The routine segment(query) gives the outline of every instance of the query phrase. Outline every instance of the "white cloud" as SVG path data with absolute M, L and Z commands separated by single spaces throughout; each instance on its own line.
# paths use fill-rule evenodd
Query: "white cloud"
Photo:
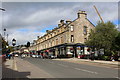
M 28 42 L 26 41 L 34 42 L 32 41 L 37 39 L 37 36 L 45 34 L 42 32 L 35 32 L 31 31 L 27 32 L 16 31 L 14 32 L 10 35 L 9 34 L 8 40 L 10 45 L 13 43 L 11 42 L 14 37 L 16 40 L 16 44 L 18 45 L 22 43 L 22 44 L 26 44 Z
M 84 10 L 86 11 L 88 15 L 88 19 L 94 24 L 98 24 L 97 23 L 100 19 L 97 14 L 94 8 L 93 9 L 93 5 L 97 5 L 96 6 L 102 17 L 105 22 L 109 20 L 112 21 L 113 21 L 117 20 L 118 14 L 118 7 L 117 3 L 92 3 L 88 2 L 88 3 L 54 3 L 42 3 L 44 4 L 38 3 L 19 3 L 7 3 L 3 4 L 3 7 L 8 10 L 4 13 L 4 24 L 6 29 L 7 27 L 7 32 L 10 34 L 9 37 L 10 42 L 12 38 L 15 37 L 20 45 L 21 42 L 21 44 L 27 42 L 27 41 L 31 41 L 37 37 L 39 34 L 39 36 L 44 34 L 41 32 L 34 32 L 35 30 L 40 31 L 47 27 L 51 25 L 57 25 L 59 21 L 59 20 L 64 19 L 66 20 L 69 19 L 73 20 L 77 18 L 77 11 L 80 10 Z M 28 32 L 22 32 L 16 30 L 20 29 L 25 29 L 23 28 L 31 30 Z

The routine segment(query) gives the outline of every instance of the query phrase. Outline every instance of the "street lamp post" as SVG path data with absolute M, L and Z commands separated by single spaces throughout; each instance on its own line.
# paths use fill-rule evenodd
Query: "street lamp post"
M 5 35 L 6 29 L 4 27 L 4 38 L 5 40 Z M 5 11 L 6 11 L 4 8 L 0 8 L 0 10 Z
M 12 41 L 12 45 L 15 46 L 16 44 L 16 40 L 14 38 Z
M 6 31 L 5 27 L 4 30 L 4 38 L 5 40 Z
M 16 40 L 14 38 L 12 41 L 12 44 L 15 50 L 15 47 L 14 47 L 16 44 Z M 13 58 L 14 60 L 14 50 L 12 56 Z

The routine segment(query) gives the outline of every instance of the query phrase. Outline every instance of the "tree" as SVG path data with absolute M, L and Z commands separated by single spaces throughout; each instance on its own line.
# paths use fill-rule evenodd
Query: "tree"
M 2 54 L 6 54 L 7 53 L 7 49 L 8 43 L 4 40 L 5 39 L 1 37 L 2 42 L 1 40 L 2 44 Z
M 114 41 L 113 46 L 114 51 L 120 51 L 120 31 L 115 39 L 115 43 Z
M 117 29 L 116 29 L 114 24 L 111 22 L 109 21 L 105 23 L 100 23 L 100 22 L 96 25 L 95 30 L 92 30 L 89 36 L 89 38 L 86 43 L 86 44 L 90 46 L 94 46 L 98 49 L 104 49 L 105 51 L 105 55 L 111 55 L 111 51 L 113 50 L 113 46 L 112 48 L 114 42 L 115 42 L 116 37 L 118 33 Z

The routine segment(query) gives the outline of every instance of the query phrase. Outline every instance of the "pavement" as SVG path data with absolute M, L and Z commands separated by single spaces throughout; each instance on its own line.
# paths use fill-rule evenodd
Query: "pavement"
M 72 64 L 76 62 L 78 63 L 83 62 L 97 63 L 104 64 L 116 65 L 115 66 L 119 64 L 119 62 L 115 61 L 107 61 L 95 60 L 93 61 L 86 59 L 71 58 L 67 59 L 51 59 L 53 60 L 45 59 L 47 60 L 43 59 L 40 59 L 26 58 L 23 59 L 15 57 L 14 59 L 9 60 L 7 59 L 3 66 L 3 69 L 2 73 L 3 73 L 2 77 L 5 78 L 75 78 L 84 77 L 85 79 L 86 75 L 87 72 L 88 77 L 87 75 L 88 79 L 90 77 L 96 78 L 103 77 L 103 76 L 109 78 L 111 74 L 111 78 L 113 75 L 113 71 L 114 73 L 114 78 L 117 77 L 118 77 L 117 74 L 117 70 L 110 68 L 109 67 L 108 71 L 104 71 L 106 72 L 106 76 L 102 75 L 100 76 L 95 74 L 98 74 L 98 72 L 102 73 L 104 72 L 101 72 L 102 69 L 107 70 L 107 68 L 103 68 L 92 66 L 80 65 L 82 64 L 78 65 Z M 66 63 L 66 61 L 72 62 L 70 63 Z M 109 75 L 107 75 L 107 73 L 112 73 Z M 80 72 L 75 72 L 78 71 L 82 71 L 82 73 Z M 87 67 L 86 68 L 86 69 L 83 68 Z M 93 70 L 96 69 L 95 71 Z M 91 75 L 92 74 L 93 74 L 95 75 Z M 81 68 L 82 66 L 82 70 Z M 89 69 L 90 67 L 90 71 Z M 71 67 L 72 66 L 74 67 Z M 84 72 L 86 73 L 83 73 Z M 82 75 L 79 75 L 80 74 Z
M 75 61 L 73 62 L 77 61 L 82 62 L 80 61 L 85 62 L 98 63 L 103 64 L 107 64 L 116 65 L 120 65 L 120 62 L 118 61 L 109 61 L 99 60 L 95 60 L 85 59 L 73 58 L 64 58 L 66 59 L 62 58 L 60 59 L 55 59 L 53 60 L 57 60 L 70 61 Z
M 7 59 L 3 66 L 3 72 L 2 70 L 3 75 L 1 76 L 4 78 L 51 78 L 53 77 L 39 68 L 28 62 L 23 60 L 24 59 L 17 58 L 13 58 L 15 59 L 11 59 L 9 60 Z

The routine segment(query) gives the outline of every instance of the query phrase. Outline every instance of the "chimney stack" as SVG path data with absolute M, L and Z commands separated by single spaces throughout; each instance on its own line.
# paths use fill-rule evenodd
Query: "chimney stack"
M 83 11 L 79 10 L 78 13 L 78 18 L 87 18 L 87 14 L 86 11 Z
M 60 23 L 63 24 L 64 24 L 64 20 L 60 20 Z
M 40 36 L 37 36 L 37 38 L 38 40 Z
M 46 33 L 48 33 L 52 30 L 46 30 Z
M 72 22 L 71 20 L 66 20 L 66 24 L 68 24 Z

